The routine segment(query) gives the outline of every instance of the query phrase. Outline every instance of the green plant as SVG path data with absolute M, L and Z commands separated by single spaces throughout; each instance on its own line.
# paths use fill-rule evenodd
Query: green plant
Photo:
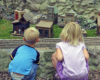
M 59 34 L 60 34 L 63 28 L 61 28 L 57 25 L 54 25 L 53 28 L 54 35 L 53 38 L 59 38 Z

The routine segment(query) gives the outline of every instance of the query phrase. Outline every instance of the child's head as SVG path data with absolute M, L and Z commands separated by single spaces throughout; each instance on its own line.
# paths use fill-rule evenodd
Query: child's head
M 26 43 L 30 44 L 34 44 L 37 40 L 39 37 L 39 31 L 35 28 L 33 27 L 29 27 L 31 28 L 26 29 L 24 33 L 24 36 Z
M 80 43 L 78 42 L 83 42 L 83 38 L 82 31 L 80 25 L 74 22 L 69 22 L 71 23 L 66 24 L 62 31 L 60 35 L 60 37 L 62 40 L 63 41 L 67 41 L 72 45 L 76 46 L 76 45 Z

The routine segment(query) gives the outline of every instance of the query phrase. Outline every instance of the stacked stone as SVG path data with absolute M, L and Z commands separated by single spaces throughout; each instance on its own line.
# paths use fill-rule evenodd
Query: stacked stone
M 9 55 L 8 52 L 4 51 L 5 50 L 0 50 L 0 71 L 8 71 L 8 65 L 10 61 Z
M 66 11 L 67 12 L 70 12 L 72 10 L 79 15 L 85 15 L 83 16 L 87 19 L 95 19 L 97 15 L 100 10 L 99 4 L 100 6 L 100 1 L 98 0 L 24 0 L 26 1 L 22 0 L 15 0 L 17 1 L 13 0 L 14 1 L 10 0 L 7 0 L 7 2 L 3 0 L 1 0 L 0 3 L 2 5 L 7 6 L 7 10 L 5 7 L 5 11 L 9 10 L 9 14 L 13 13 L 15 11 L 12 11 L 16 9 L 19 10 L 25 10 L 23 9 L 27 8 L 31 11 L 43 13 L 43 14 L 46 13 L 48 4 L 50 6 L 55 6 L 57 7 L 59 11 L 59 15 L 64 15 Z M 12 9 L 11 7 L 12 5 Z M 3 4 L 4 3 L 6 4 Z
M 44 78 L 44 80 L 48 80 L 51 79 L 52 75 L 53 77 L 56 72 L 52 64 L 51 57 L 51 55 L 56 51 L 48 50 L 39 50 L 40 54 L 40 62 L 37 72 L 37 76 L 36 77 L 37 79 Z
M 52 49 L 53 46 L 54 48 L 56 43 L 61 41 L 60 39 L 56 39 L 55 37 L 55 39 L 49 38 L 41 38 L 40 41 L 36 46 L 37 49 L 40 53 L 40 65 L 39 65 L 36 78 L 39 80 L 49 80 L 53 75 L 54 77 L 55 72 L 56 72 L 53 67 L 51 59 L 51 55 L 56 51 L 56 49 Z M 100 38 L 98 37 L 92 38 L 92 37 L 90 38 L 84 38 L 84 39 L 86 46 L 86 47 L 88 51 L 90 56 L 89 60 L 89 64 L 90 70 L 93 70 L 100 69 Z M 9 45 L 10 47 L 12 43 L 13 45 L 13 46 L 7 49 L 7 47 L 3 48 L 5 47 L 2 47 L 3 49 L 0 48 L 1 49 L 0 52 L 0 71 L 8 71 L 8 65 L 10 61 L 9 54 L 10 56 L 10 53 L 14 50 L 14 46 L 15 48 L 16 46 L 24 44 L 25 42 L 21 40 L 0 40 L 0 45 L 1 45 L 0 47 L 5 45 L 9 47 Z M 49 48 L 47 47 L 51 47 L 51 49 Z M 9 43 L 10 45 L 7 44 Z M 43 45 L 45 46 L 40 46 Z M 4 44 L 1 44 L 2 43 Z

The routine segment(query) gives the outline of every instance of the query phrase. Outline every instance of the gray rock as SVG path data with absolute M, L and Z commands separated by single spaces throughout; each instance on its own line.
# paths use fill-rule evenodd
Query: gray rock
M 53 77 L 56 72 L 53 67 L 51 59 L 51 55 L 55 52 L 55 50 L 51 50 L 37 49 L 40 53 L 40 64 L 37 71 L 37 76 L 36 77 L 37 79 L 42 78 L 47 78 L 47 80 L 49 80 L 51 77 L 52 75 Z M 90 57 L 89 60 L 89 69 L 91 70 L 100 69 L 100 46 L 86 46 L 87 49 Z M 10 61 L 9 54 L 10 56 L 10 53 L 15 49 L 4 49 L 0 50 L 0 71 L 4 70 L 2 71 L 8 71 L 8 65 Z
M 88 49 L 89 54 L 90 58 L 89 61 L 90 69 L 93 69 L 100 68 L 100 65 L 99 67 L 100 63 L 99 60 L 100 62 L 100 48 L 99 50 L 100 46 L 89 46 L 87 47 Z M 94 66 L 95 66 L 95 67 L 94 68 Z
M 12 10 L 14 14 L 14 10 L 24 10 L 26 8 L 30 10 L 31 11 L 37 12 L 41 12 L 46 13 L 47 11 L 47 6 L 51 6 L 49 5 L 56 6 L 59 10 L 59 15 L 64 15 L 66 11 L 69 12 L 71 10 L 76 11 L 74 12 L 78 15 L 85 15 L 84 17 L 87 19 L 92 19 L 94 20 L 97 16 L 96 17 L 96 13 L 97 15 L 100 10 L 99 5 L 100 5 L 99 1 L 100 2 L 99 0 L 98 0 L 95 2 L 92 0 L 73 0 L 75 1 L 71 0 L 19 0 L 13 1 L 13 5 L 11 1 L 12 0 L 7 0 L 7 4 L 5 1 L 6 0 L 4 0 L 0 1 L 1 6 L 0 4 L 1 8 L 3 6 L 1 5 L 6 6 L 8 6 L 4 8 L 4 11 L 8 13 L 12 13 Z M 4 4 L 2 3 L 6 3 Z
M 40 4 L 44 3 L 46 0 L 34 0 L 35 3 Z
M 40 6 L 40 11 L 47 10 L 48 2 L 49 1 L 47 1 L 43 2 Z
M 59 3 L 65 3 L 67 1 L 65 0 L 58 0 Z
M 58 9 L 60 11 L 61 11 L 65 8 L 63 6 L 59 6 Z
M 56 3 L 56 0 L 49 0 L 50 4 L 52 4 Z
M 39 53 L 40 51 L 40 63 L 37 73 L 38 76 L 36 77 L 42 77 L 40 78 L 45 77 L 49 79 L 50 79 L 52 75 L 53 76 L 55 74 L 55 70 L 54 70 L 51 60 L 51 55 L 56 51 L 48 50 L 43 50 L 41 51 L 40 49 Z

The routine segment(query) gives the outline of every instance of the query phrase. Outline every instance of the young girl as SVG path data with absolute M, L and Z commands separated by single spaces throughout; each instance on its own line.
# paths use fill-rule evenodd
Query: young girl
M 83 37 L 80 25 L 74 22 L 71 22 L 67 24 L 63 29 L 60 35 L 60 37 L 62 41 L 62 42 L 57 43 L 56 46 L 56 51 L 53 55 L 52 53 L 52 61 L 53 65 L 57 72 L 55 75 L 55 77 L 59 79 L 60 80 L 88 80 L 88 74 L 89 68 L 88 63 L 89 55 L 86 49 L 83 39 Z

